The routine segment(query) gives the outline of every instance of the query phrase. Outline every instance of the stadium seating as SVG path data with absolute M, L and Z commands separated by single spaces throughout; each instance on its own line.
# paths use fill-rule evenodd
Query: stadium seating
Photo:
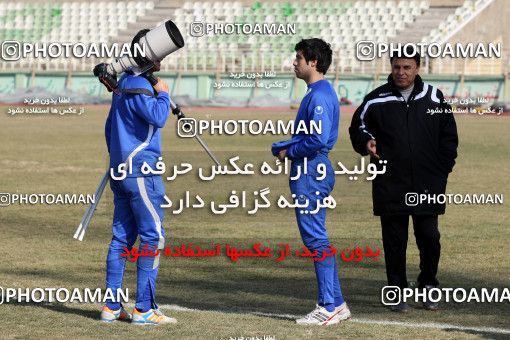
M 128 2 L 81 2 L 45 3 L 41 4 L 16 2 L 0 2 L 0 39 L 6 40 L 10 39 L 31 42 L 52 42 L 56 41 L 71 42 L 108 42 L 110 38 L 115 37 L 120 29 L 126 28 L 128 23 L 133 22 L 155 7 L 153 2 L 137 1 Z M 130 13 L 126 16 L 116 15 L 120 12 Z
M 475 13 L 477 8 L 483 4 L 486 0 L 466 0 L 461 7 L 459 7 L 442 22 L 441 22 L 437 28 L 433 30 L 427 35 L 423 37 L 422 42 L 436 42 L 441 40 L 446 37 L 458 27 L 468 18 Z
M 400 1 L 386 0 L 358 1 L 309 1 L 286 2 L 254 1 L 250 4 L 238 1 L 184 1 L 180 7 L 171 6 L 161 7 L 166 1 L 87 1 L 34 3 L 18 1 L 0 2 L 0 40 L 13 40 L 31 42 L 117 42 L 121 32 L 132 37 L 132 29 L 139 29 L 138 22 L 144 22 L 144 17 L 160 17 L 161 22 L 166 18 L 172 18 L 185 36 L 186 49 L 169 56 L 162 64 L 164 70 L 215 70 L 230 71 L 234 68 L 259 68 L 262 61 L 274 71 L 288 70 L 292 62 L 294 44 L 302 38 L 320 37 L 331 43 L 335 52 L 333 68 L 339 67 L 339 72 L 360 72 L 363 65 L 354 58 L 353 50 L 356 42 L 363 40 L 382 42 L 391 41 L 431 8 L 427 0 Z M 191 22 L 220 23 L 270 23 L 295 24 L 296 35 L 291 39 L 282 35 L 209 34 L 204 36 L 192 36 L 189 26 Z M 481 5 L 488 0 L 467 0 L 443 21 L 429 32 L 424 32 L 421 41 L 426 42 L 437 41 L 452 32 Z M 45 67 L 66 70 L 89 70 L 97 61 L 93 59 L 65 59 L 49 61 L 41 58 L 23 61 L 20 66 L 38 69 Z M 4 69 L 15 67 L 10 63 L 1 62 L 0 67 Z

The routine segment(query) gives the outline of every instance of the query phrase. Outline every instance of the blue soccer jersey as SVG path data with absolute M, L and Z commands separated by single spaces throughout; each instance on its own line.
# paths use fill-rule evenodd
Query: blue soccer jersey
M 119 164 L 124 163 L 131 159 L 132 166 L 131 173 L 128 177 L 134 177 L 143 176 L 140 170 L 144 161 L 153 168 L 161 155 L 160 130 L 165 124 L 170 112 L 169 95 L 165 92 L 160 92 L 156 97 L 150 96 L 154 91 L 148 80 L 141 76 L 125 75 L 119 80 L 119 91 L 134 89 L 138 90 L 142 89 L 147 90 L 147 94 L 139 93 L 128 93 L 114 94 L 110 111 L 106 122 L 105 131 L 106 142 L 110 156 L 110 168 L 116 170 Z
M 339 115 L 340 115 L 338 98 L 332 86 L 327 80 L 320 80 L 308 85 L 308 90 L 301 103 L 295 121 L 296 126 L 302 120 L 310 133 L 301 132 L 292 137 L 298 141 L 287 149 L 287 156 L 292 159 L 295 159 L 314 156 L 318 152 L 328 153 L 333 147 L 336 142 L 338 137 Z M 311 132 L 311 121 L 314 121 L 321 129 L 320 133 L 316 131 Z

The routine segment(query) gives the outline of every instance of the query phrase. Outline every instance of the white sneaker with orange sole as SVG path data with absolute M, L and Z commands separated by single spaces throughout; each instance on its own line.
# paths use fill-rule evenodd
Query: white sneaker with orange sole
M 133 316 L 132 323 L 138 325 L 155 325 L 166 324 L 177 323 L 177 319 L 166 316 L 158 309 L 151 309 L 144 313 L 140 312 L 135 307 L 133 311 Z

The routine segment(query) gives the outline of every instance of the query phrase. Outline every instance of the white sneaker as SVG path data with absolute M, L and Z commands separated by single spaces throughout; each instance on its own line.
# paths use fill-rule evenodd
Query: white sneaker
M 335 308 L 334 312 L 328 312 L 324 307 L 317 305 L 315 309 L 304 317 L 296 320 L 297 324 L 306 325 L 329 325 L 336 324 L 343 320 L 350 319 L 351 315 L 350 311 L 345 302 L 343 304 Z
M 177 319 L 166 316 L 158 309 L 151 309 L 144 313 L 139 312 L 135 307 L 133 311 L 133 316 L 132 323 L 138 325 L 153 325 L 166 324 L 177 323 Z
M 335 317 L 336 319 L 337 317 L 338 321 L 334 323 L 338 323 L 339 321 L 343 321 L 351 318 L 351 313 L 346 303 L 344 301 L 344 303 L 337 307 L 336 307 L 334 312 L 337 313 Z

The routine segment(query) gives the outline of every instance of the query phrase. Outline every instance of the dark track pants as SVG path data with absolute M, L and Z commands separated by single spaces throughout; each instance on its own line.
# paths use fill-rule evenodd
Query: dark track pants
M 409 215 L 401 215 L 399 216 L 381 216 L 382 233 L 387 275 L 388 285 L 397 286 L 403 288 L 407 288 L 406 263 L 406 253 L 408 237 L 408 233 Z M 439 283 L 436 277 L 438 269 L 440 254 L 440 234 L 438 228 L 438 216 L 434 215 L 420 216 L 412 215 L 415 236 L 420 255 L 420 273 L 417 280 L 418 287 L 422 288 L 426 285 L 430 285 L 437 286 Z

